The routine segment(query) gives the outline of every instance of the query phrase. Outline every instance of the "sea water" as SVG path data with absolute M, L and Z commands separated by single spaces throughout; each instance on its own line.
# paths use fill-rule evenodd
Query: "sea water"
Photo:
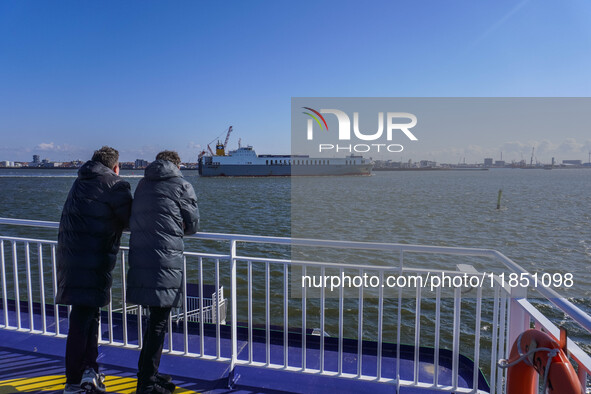
M 575 304 L 591 314 L 591 265 L 591 169 L 550 170 L 492 169 L 488 171 L 378 172 L 371 176 L 353 177 L 200 178 L 195 171 L 184 171 L 184 176 L 196 189 L 201 216 L 200 231 L 207 232 L 344 240 L 496 249 L 529 271 L 542 273 L 572 273 L 576 290 L 558 289 Z M 2 170 L 0 176 L 0 217 L 55 221 L 59 221 L 63 204 L 76 175 L 76 170 Z M 324 261 L 386 265 L 398 263 L 397 256 L 341 250 L 325 256 Z M 289 248 L 243 245 L 239 254 L 289 259 L 292 252 Z M 1 234 L 57 239 L 57 231 L 0 225 Z M 186 250 L 228 254 L 227 244 L 186 239 Z M 408 260 L 418 267 L 455 269 L 454 259 L 419 258 Z M 574 325 L 569 325 L 569 335 L 591 352 L 589 336 Z M 337 333 L 338 311 L 326 309 L 326 330 L 333 335 Z M 121 172 L 134 191 L 143 174 L 141 170 Z M 563 315 L 542 301 L 538 306 L 558 324 L 562 323 Z M 461 312 L 468 315 L 462 323 L 462 332 L 473 332 L 473 308 L 467 307 Z M 345 336 L 356 336 L 357 318 L 354 312 L 346 322 Z M 290 327 L 300 323 L 297 311 L 299 300 L 290 300 Z M 281 280 L 271 279 L 272 300 L 283 292 Z M 433 319 L 434 303 L 427 300 L 422 308 L 425 319 Z M 391 342 L 395 335 L 395 324 L 385 324 L 383 336 Z M 197 276 L 197 262 L 188 261 L 188 279 L 193 282 Z M 229 289 L 227 265 L 220 264 L 220 281 Z M 281 324 L 281 302 L 274 304 L 273 324 Z M 318 251 L 298 249 L 298 257 L 318 258 Z M 254 302 L 254 317 L 265 315 L 264 302 Z M 408 342 L 412 342 L 413 320 L 403 324 Z M 364 327 L 364 338 L 375 339 L 375 327 Z M 475 258 L 474 263 L 480 271 L 487 271 L 487 262 Z M 413 312 L 412 299 L 402 307 L 410 316 Z M 239 285 L 244 284 L 246 272 L 243 266 L 239 271 Z M 496 209 L 498 191 L 502 190 L 501 209 Z M 214 283 L 213 271 L 210 264 L 207 282 Z M 255 280 L 254 295 L 264 293 Z M 246 319 L 246 312 L 239 307 L 239 319 Z M 254 267 L 254 275 L 264 275 L 264 270 Z M 312 299 L 309 310 L 319 309 Z M 488 322 L 483 318 L 482 329 L 486 332 Z M 398 300 L 386 298 L 386 306 Z M 492 308 L 489 303 L 483 303 L 484 310 Z M 310 327 L 319 322 L 309 319 Z M 424 341 L 432 340 L 426 332 Z M 450 307 L 445 299 L 442 307 Z M 391 316 L 384 316 L 386 323 Z

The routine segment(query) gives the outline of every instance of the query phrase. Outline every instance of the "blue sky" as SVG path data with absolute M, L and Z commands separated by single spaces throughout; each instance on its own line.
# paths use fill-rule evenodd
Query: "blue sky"
M 243 143 L 252 144 L 259 153 L 290 153 L 290 97 L 543 97 L 548 96 L 587 97 L 591 90 L 591 3 L 583 0 L 565 1 L 290 1 L 51 1 L 3 0 L 0 6 L 0 160 L 30 160 L 34 153 L 53 160 L 88 159 L 94 149 L 105 144 L 118 148 L 122 160 L 151 159 L 162 149 L 178 149 L 184 161 L 196 161 L 197 152 L 233 125 L 232 148 L 240 137 Z M 506 160 L 519 159 L 518 149 L 528 158 L 533 144 L 539 144 L 560 158 L 586 159 L 591 145 L 591 133 L 575 130 L 542 139 L 533 130 L 498 140 L 498 146 L 485 146 L 477 133 L 462 148 L 467 161 L 481 161 L 486 149 L 496 152 L 508 144 L 516 148 L 503 154 Z M 457 161 L 458 147 L 450 154 L 444 146 L 428 157 L 440 161 Z

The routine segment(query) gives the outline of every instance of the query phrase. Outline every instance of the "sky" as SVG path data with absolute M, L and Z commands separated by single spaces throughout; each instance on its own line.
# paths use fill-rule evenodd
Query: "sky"
M 121 161 L 150 160 L 162 149 L 178 150 L 184 162 L 194 162 L 200 150 L 224 135 L 230 124 L 234 130 L 228 146 L 235 148 L 238 142 L 253 145 L 258 153 L 290 154 L 291 97 L 589 97 L 591 90 L 591 5 L 586 0 L 494 1 L 223 1 L 57 1 L 2 0 L 0 10 L 0 160 L 31 161 L 33 153 L 54 161 L 87 160 L 100 145 L 111 145 L 120 151 Z M 590 127 L 582 127 L 542 135 L 528 128 L 492 140 L 476 130 L 460 144 L 424 144 L 425 150 L 418 150 L 416 160 L 425 158 L 442 162 L 479 162 L 502 151 L 504 161 L 528 159 L 534 145 L 542 158 L 587 160 L 591 144 Z

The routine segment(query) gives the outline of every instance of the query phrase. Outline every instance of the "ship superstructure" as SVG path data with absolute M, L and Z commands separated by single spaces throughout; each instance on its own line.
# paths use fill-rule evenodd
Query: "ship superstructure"
M 217 155 L 209 156 L 200 156 L 199 161 L 199 175 L 204 176 L 319 176 L 342 175 L 370 175 L 373 165 L 371 161 L 360 156 L 353 155 L 342 158 L 313 158 L 307 155 L 257 155 L 252 146 L 240 147 L 236 150 L 230 151 L 228 155 L 223 154 L 224 150 L 222 145 L 217 145 L 216 150 Z

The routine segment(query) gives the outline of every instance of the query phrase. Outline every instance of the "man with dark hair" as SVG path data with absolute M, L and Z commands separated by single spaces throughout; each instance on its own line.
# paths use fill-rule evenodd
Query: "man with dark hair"
M 149 307 L 149 321 L 143 337 L 143 344 L 138 363 L 138 372 L 137 393 L 172 393 L 176 386 L 170 380 L 170 376 L 158 373 L 166 329 L 171 308 L 183 305 L 182 281 L 183 275 L 183 254 L 184 250 L 183 235 L 193 234 L 198 230 L 199 214 L 195 192 L 191 184 L 184 179 L 179 168 L 181 162 L 177 153 L 172 151 L 163 151 L 156 156 L 156 160 L 145 169 L 145 175 L 136 188 L 130 223 L 131 235 L 130 239 L 129 268 L 127 279 L 127 302 Z
M 72 305 L 66 348 L 66 379 L 65 394 L 89 392 L 105 392 L 104 375 L 98 373 L 98 336 L 100 307 L 109 304 L 112 281 L 111 273 L 116 263 L 122 231 L 128 227 L 131 210 L 132 197 L 129 183 L 119 177 L 118 150 L 103 145 L 78 171 L 78 178 L 74 181 L 64 205 L 60 221 L 57 250 L 57 287 L 56 303 Z
M 165 150 L 157 154 L 156 159 L 157 160 L 166 160 L 172 162 L 175 166 L 180 167 L 181 161 L 179 156 L 177 152 Z
M 103 146 L 102 148 L 94 152 L 92 159 L 92 161 L 96 161 L 101 163 L 108 168 L 113 169 L 115 172 L 115 167 L 118 167 L 116 172 L 118 175 L 119 169 L 118 163 L 119 155 L 118 151 L 113 148 L 107 146 Z

